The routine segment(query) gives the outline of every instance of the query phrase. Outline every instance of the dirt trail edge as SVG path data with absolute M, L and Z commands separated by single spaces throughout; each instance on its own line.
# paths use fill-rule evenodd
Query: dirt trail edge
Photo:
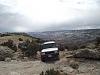
M 53 68 L 57 68 L 58 65 L 55 63 L 46 63 L 39 61 L 30 61 L 26 62 L 8 62 L 10 63 L 6 62 L 0 62 L 0 75 L 39 75 L 42 71 L 46 71 L 48 69 Z

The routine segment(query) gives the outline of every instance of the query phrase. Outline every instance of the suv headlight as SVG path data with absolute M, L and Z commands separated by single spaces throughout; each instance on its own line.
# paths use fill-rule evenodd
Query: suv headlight
M 58 53 L 58 51 L 55 51 L 55 53 Z
M 41 55 L 45 55 L 45 53 L 41 53 Z

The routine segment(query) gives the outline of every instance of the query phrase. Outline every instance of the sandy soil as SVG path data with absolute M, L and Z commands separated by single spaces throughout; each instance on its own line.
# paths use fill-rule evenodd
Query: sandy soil
M 63 58 L 62 60 L 54 62 L 45 63 L 40 61 L 33 61 L 23 62 L 19 61 L 5 62 L 0 62 L 0 75 L 39 75 L 42 71 L 46 71 L 48 69 L 53 68 L 57 69 L 58 68 L 62 68 L 66 66 L 68 66 L 68 62 L 67 64 L 66 62 Z M 98 61 L 87 61 L 87 60 L 83 62 L 81 61 L 79 64 L 79 68 L 77 73 L 75 74 L 71 74 L 74 75 L 99 75 L 100 73 L 100 62 Z
M 11 62 L 7 63 L 9 62 L 0 62 L 0 75 L 39 75 L 41 72 L 51 68 L 55 68 L 57 64 L 53 63 L 46 63 L 39 61 L 34 61 L 22 62 L 18 62 L 15 61 Z
M 25 61 L 27 62 L 23 61 L 25 62 L 13 60 L 10 62 L 8 62 L 0 61 L 0 75 L 39 75 L 42 71 L 46 71 L 46 70 L 54 68 L 59 70 L 63 70 L 62 69 L 66 72 L 70 74 L 68 75 L 100 75 L 100 61 L 94 60 L 79 59 L 69 58 L 65 58 L 68 57 L 63 54 L 65 53 L 60 53 L 61 55 L 60 54 L 60 59 L 59 61 L 45 62 L 41 62 L 40 60 L 32 61 Z M 76 72 L 76 70 L 71 68 L 69 65 L 69 64 L 71 61 L 78 62 L 79 66 L 79 68 L 78 68 Z

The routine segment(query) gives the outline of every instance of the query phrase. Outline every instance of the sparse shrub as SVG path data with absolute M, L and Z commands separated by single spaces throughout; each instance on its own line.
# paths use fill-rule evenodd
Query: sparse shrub
M 96 45 L 100 44 L 100 37 L 96 37 L 95 41 L 96 39 Z
M 68 50 L 73 51 L 79 49 L 79 45 L 69 45 L 68 48 Z
M 31 42 L 28 40 L 25 41 L 27 42 L 20 43 L 18 46 L 22 51 L 24 55 L 24 56 L 29 57 L 34 56 L 38 53 L 36 52 L 39 51 L 39 44 L 37 42 L 31 41 Z
M 75 43 L 64 43 L 63 45 L 65 49 L 68 49 L 68 51 L 73 51 L 79 49 L 81 44 Z
M 44 74 L 43 70 L 40 74 L 40 75 L 44 75 Z
M 10 36 L 10 34 L 6 33 L 5 34 L 1 34 L 0 36 L 2 37 L 6 36 Z
M 15 51 L 17 51 L 17 47 L 16 46 L 13 42 L 14 41 L 9 39 L 8 41 L 1 44 L 1 45 L 6 46 L 10 48 Z
M 24 61 L 28 61 L 28 57 L 24 57 L 23 60 Z
M 86 48 L 93 49 L 97 48 L 96 47 L 95 44 L 91 43 L 87 44 Z
M 81 45 L 80 48 L 81 49 L 82 47 L 82 49 L 87 47 L 85 45 Z
M 68 49 L 68 46 L 66 44 L 65 49 Z
M 23 39 L 21 38 L 19 38 L 19 41 L 23 41 Z
M 58 47 L 60 51 L 64 51 L 65 49 L 64 45 L 60 44 L 59 43 Z
M 39 38 L 36 38 L 37 40 L 36 40 L 37 43 L 43 43 L 45 41 Z M 34 37 L 35 38 L 35 37 Z
M 79 46 L 77 45 L 75 45 L 71 47 L 73 48 L 71 49 L 75 50 L 79 49 Z
M 0 46 L 0 61 L 4 61 L 6 57 L 7 58 L 12 58 L 13 56 L 14 51 L 7 47 Z
M 51 70 L 47 70 L 45 74 L 46 75 L 60 75 L 60 72 L 58 71 L 53 70 L 55 69 L 49 69 Z
M 59 70 L 49 69 L 51 70 L 47 70 L 46 72 L 41 72 L 41 74 L 39 75 L 68 75 L 64 73 L 63 74 L 58 71 Z
M 70 67 L 72 67 L 74 69 L 78 69 L 79 68 L 79 64 L 76 62 L 70 62 Z

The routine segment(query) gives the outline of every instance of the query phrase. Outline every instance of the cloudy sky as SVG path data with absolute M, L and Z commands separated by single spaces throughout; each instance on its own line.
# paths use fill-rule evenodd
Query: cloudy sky
M 100 28 L 100 0 L 0 0 L 0 32 L 7 32 L 11 31 L 18 32 L 29 32 L 36 31 L 34 32 L 40 31 L 63 30 L 80 29 L 87 29 Z

